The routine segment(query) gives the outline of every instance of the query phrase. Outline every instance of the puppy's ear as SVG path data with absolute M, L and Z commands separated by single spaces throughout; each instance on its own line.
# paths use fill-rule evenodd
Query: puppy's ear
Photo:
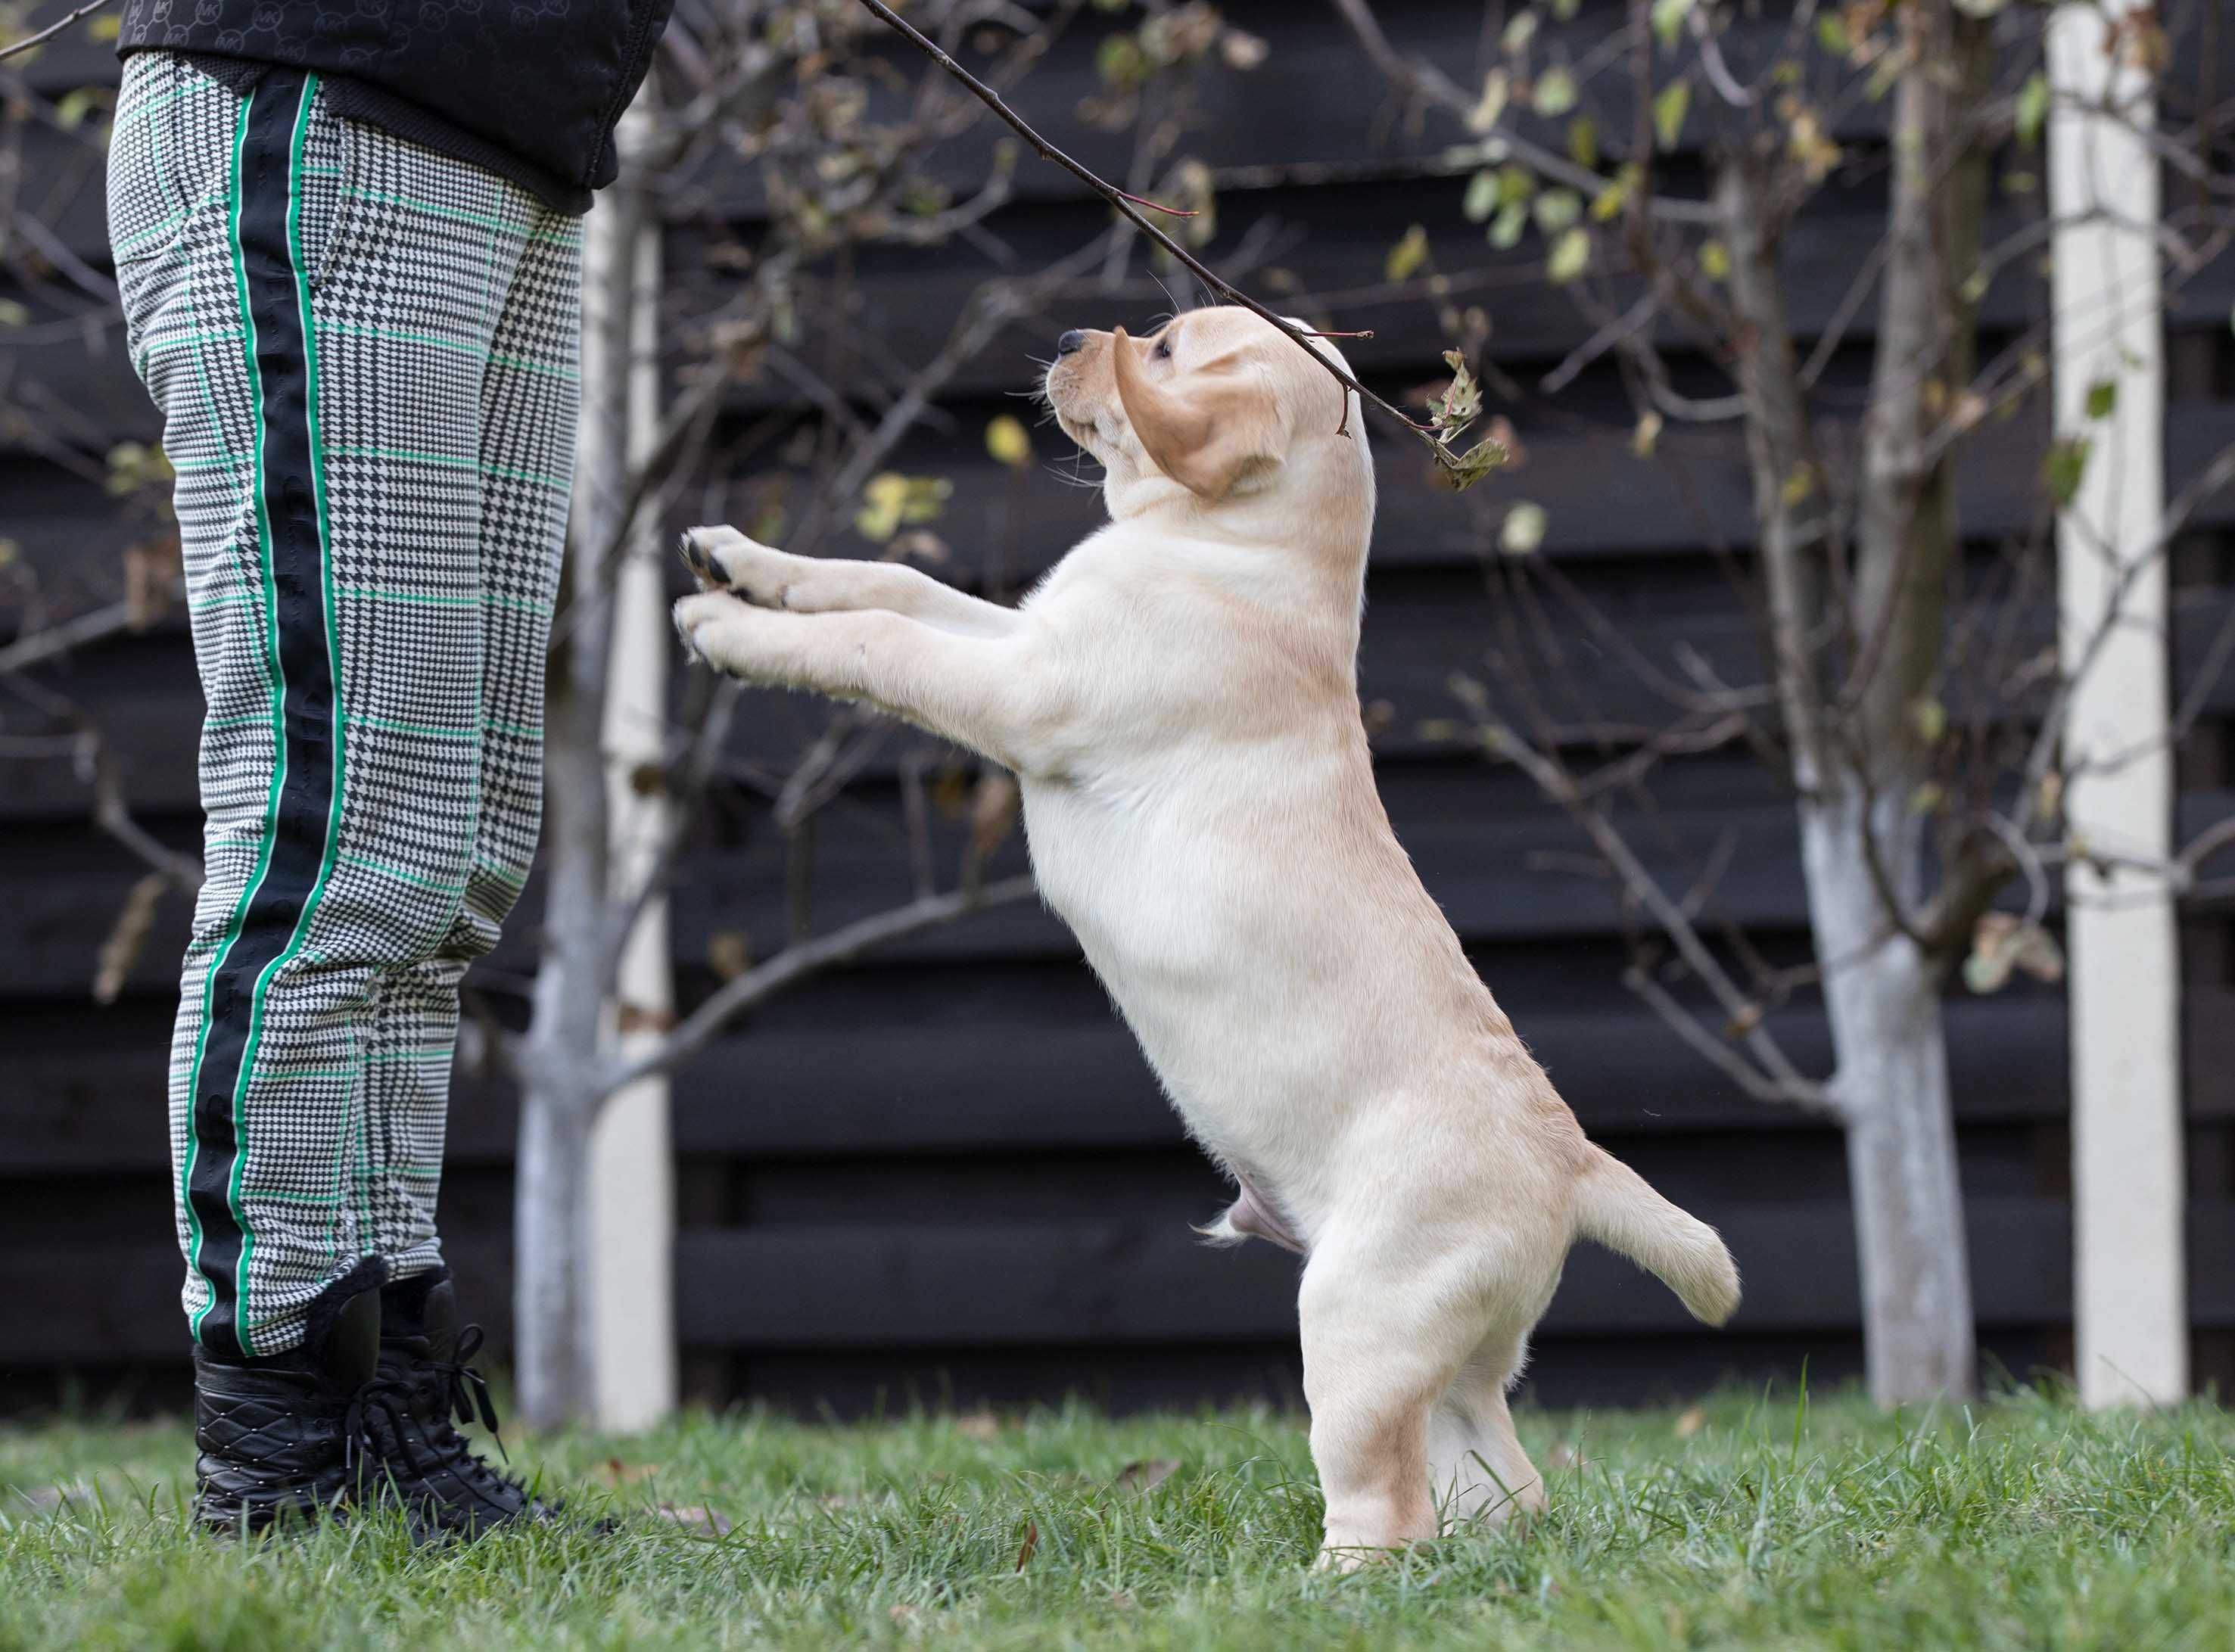
M 1286 457 L 1289 422 L 1268 375 L 1247 353 L 1237 351 L 1157 382 L 1151 380 L 1144 358 L 1147 346 L 1119 329 L 1113 338 L 1113 365 L 1120 402 L 1150 462 L 1163 473 L 1207 501 L 1222 499 L 1252 465 L 1278 462 Z

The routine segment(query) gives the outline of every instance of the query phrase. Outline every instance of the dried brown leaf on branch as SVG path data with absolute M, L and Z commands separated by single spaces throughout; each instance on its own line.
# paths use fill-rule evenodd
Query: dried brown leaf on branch
M 92 994 L 95 1001 L 106 1006 L 115 1001 L 143 948 L 162 896 L 170 886 L 170 879 L 161 872 L 150 872 L 134 883 L 99 954 Z

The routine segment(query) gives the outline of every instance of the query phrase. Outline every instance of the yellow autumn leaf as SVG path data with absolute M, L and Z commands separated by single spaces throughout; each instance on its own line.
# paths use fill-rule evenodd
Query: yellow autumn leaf
M 1416 224 L 1409 227 L 1403 237 L 1389 252 L 1385 265 L 1385 275 L 1387 281 L 1397 282 L 1406 280 L 1419 270 L 1427 259 L 1429 249 L 1428 233 L 1423 226 Z
M 1557 284 L 1571 282 L 1582 275 L 1589 266 L 1591 253 L 1591 241 L 1589 231 L 1579 226 L 1567 229 L 1555 243 L 1547 264 L 1547 273 L 1550 279 Z
M 990 421 L 986 429 L 985 437 L 987 451 L 998 462 L 1013 469 L 1029 465 L 1032 458 L 1032 447 L 1029 434 L 1021 422 L 1012 415 L 1003 414 Z

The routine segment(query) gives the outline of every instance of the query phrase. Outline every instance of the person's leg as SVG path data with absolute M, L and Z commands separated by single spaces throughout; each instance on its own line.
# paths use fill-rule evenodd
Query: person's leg
M 332 921 L 360 903 L 344 855 L 353 689 L 373 662 L 351 657 L 347 616 L 338 597 L 330 426 L 369 385 L 335 374 L 317 351 L 312 285 L 344 223 L 338 166 L 311 76 L 275 74 L 244 99 L 169 57 L 133 60 L 123 98 L 130 121 L 112 159 L 112 213 L 133 357 L 161 411 L 174 469 L 188 602 L 207 707 L 201 751 L 206 875 L 183 974 L 171 1084 L 187 1309 L 199 1346 L 228 1360 L 284 1354 L 303 1341 L 313 1304 L 339 1286 L 377 1282 L 349 1173 L 361 1082 L 361 1024 L 382 946 L 378 937 L 335 933 Z M 135 205 L 150 196 L 187 202 L 180 239 L 146 259 Z
M 470 169 L 327 115 L 314 76 L 275 69 L 244 99 L 167 57 L 129 64 L 111 177 L 112 229 L 133 356 L 162 412 L 172 459 L 197 653 L 208 704 L 202 755 L 207 876 L 185 967 L 171 1086 L 187 1303 L 205 1389 L 205 1507 L 251 1524 L 301 1497 L 309 1457 L 341 1452 L 334 1334 L 385 1272 L 380 1212 L 391 1190 L 374 1172 L 370 1028 L 387 977 L 435 958 L 464 902 L 480 765 L 480 379 L 508 272 L 461 242 L 442 207 Z M 272 1430 L 235 1437 L 240 1406 L 301 1425 L 302 1449 L 251 1462 Z
M 473 836 L 464 866 L 462 896 L 433 957 L 383 977 L 371 1031 L 367 1094 L 373 1224 L 397 1284 L 442 1268 L 435 1214 L 462 975 L 469 962 L 488 953 L 528 878 L 540 826 L 545 665 L 567 513 L 579 387 L 580 221 L 547 211 L 515 186 L 488 176 L 471 207 L 493 277 L 508 277 L 485 297 L 493 321 L 488 357 L 480 381 L 477 574 L 479 766 L 474 778 Z
M 480 392 L 478 611 L 482 642 L 475 826 L 459 906 L 433 957 L 383 977 L 371 1032 L 368 1100 L 375 1229 L 394 1275 L 384 1289 L 381 1370 L 409 1399 L 375 1426 L 389 1473 L 424 1518 L 472 1532 L 518 1518 L 548 1519 L 560 1511 L 476 1458 L 452 1427 L 456 1372 L 478 1344 L 478 1330 L 463 1324 L 436 1233 L 436 1201 L 462 976 L 470 961 L 489 952 L 528 876 L 541 821 L 544 666 L 557 590 L 569 495 L 579 383 L 579 221 L 547 212 L 515 187 L 491 179 L 478 212 L 493 270 L 510 269 L 510 280 L 489 297 L 497 314 Z
M 268 360 L 252 324 L 285 299 L 285 269 L 331 233 L 337 196 L 303 187 L 289 137 L 302 109 L 244 100 L 171 56 L 146 55 L 128 62 L 111 151 L 110 231 L 132 358 L 164 418 L 197 660 L 208 706 L 200 755 L 206 875 L 184 966 L 169 1085 L 179 1241 L 188 1264 L 183 1301 L 196 1336 L 197 1517 L 213 1527 L 260 1528 L 284 1514 L 338 1504 L 350 1495 L 350 1459 L 341 1442 L 350 1396 L 374 1375 L 378 1325 L 377 1266 L 362 1267 L 347 1187 L 356 1078 L 351 1009 L 366 974 L 333 977 L 321 1013 L 264 1026 L 271 972 L 294 942 L 293 927 L 324 862 L 320 792 L 333 775 L 315 748 L 331 743 L 340 708 L 331 672 L 319 670 L 323 541 L 314 505 L 308 533 L 297 504 L 302 443 L 311 425 L 298 305 L 292 359 L 273 326 Z

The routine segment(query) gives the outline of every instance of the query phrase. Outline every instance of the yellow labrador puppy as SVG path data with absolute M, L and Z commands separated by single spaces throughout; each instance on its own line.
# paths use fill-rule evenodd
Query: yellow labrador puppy
M 737 677 L 870 703 L 1009 767 L 1019 777 L 1032 859 L 1045 901 L 1071 925 L 1192 1133 L 1236 1182 L 1239 1196 L 1210 1232 L 1229 1242 L 1260 1236 L 1301 1253 L 1301 1331 L 1313 1452 L 1326 1498 L 1324 1564 L 1436 1537 L 1443 1518 L 1497 1519 L 1543 1506 L 1541 1481 L 1517 1443 L 1504 1397 L 1576 1236 L 1604 1242 L 1660 1275 L 1700 1319 L 1720 1324 L 1740 1301 L 1736 1268 L 1719 1237 L 1589 1142 L 1475 971 L 1393 834 L 1373 779 L 1354 671 L 1375 488 L 1359 403 L 1275 328 L 1240 307 L 1189 311 L 1153 334 L 1067 332 L 1045 386 L 1063 429 L 1104 465 L 1110 522 L 1073 549 L 1017 610 L 984 603 L 902 566 L 795 557 L 717 526 L 685 535 L 685 554 L 709 590 L 676 605 L 678 629 L 700 659 Z

